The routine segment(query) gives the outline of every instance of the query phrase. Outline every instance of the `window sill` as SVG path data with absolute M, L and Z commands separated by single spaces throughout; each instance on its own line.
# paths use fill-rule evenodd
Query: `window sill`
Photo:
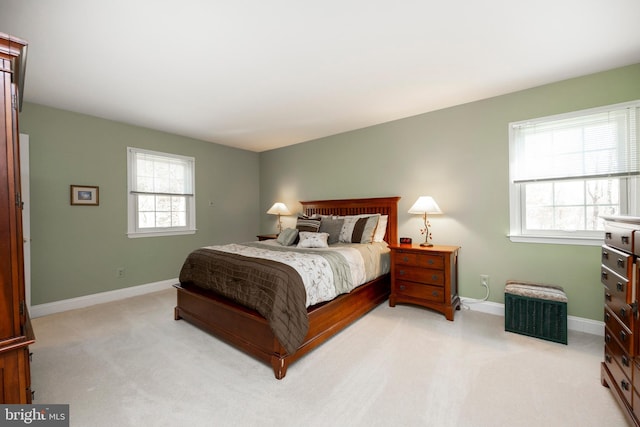
M 183 230 L 181 231 L 164 231 L 142 232 L 128 232 L 127 235 L 130 238 L 135 238 L 156 237 L 174 236 L 183 235 L 191 235 L 196 233 L 196 230 Z
M 530 243 L 553 244 L 572 245 L 595 246 L 601 246 L 604 242 L 604 235 L 602 238 L 584 237 L 549 236 L 540 236 L 518 235 L 510 235 L 506 236 L 514 243 Z

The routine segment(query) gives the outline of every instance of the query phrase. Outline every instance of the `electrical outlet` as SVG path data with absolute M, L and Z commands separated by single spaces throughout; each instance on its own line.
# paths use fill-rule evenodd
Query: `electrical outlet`
M 481 275 L 480 274 L 481 285 L 488 288 L 489 286 L 489 275 L 483 275 L 485 274 Z
M 124 267 L 120 267 L 116 269 L 116 277 L 119 278 L 123 278 L 125 275 L 125 269 Z

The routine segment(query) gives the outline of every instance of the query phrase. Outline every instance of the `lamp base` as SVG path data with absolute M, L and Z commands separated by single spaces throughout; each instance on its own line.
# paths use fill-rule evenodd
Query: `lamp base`
M 435 246 L 432 243 L 424 242 L 419 245 L 422 247 L 430 247 Z

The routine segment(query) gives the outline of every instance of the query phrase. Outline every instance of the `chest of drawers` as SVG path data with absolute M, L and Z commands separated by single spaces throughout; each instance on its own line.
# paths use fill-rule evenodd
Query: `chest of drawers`
M 608 217 L 605 226 L 605 237 L 601 252 L 600 280 L 604 287 L 604 311 L 605 333 L 604 360 L 601 365 L 601 380 L 603 385 L 610 388 L 612 393 L 624 411 L 630 422 L 635 425 L 640 425 L 640 362 L 638 340 L 638 306 L 639 260 L 640 250 L 635 246 L 640 246 L 640 218 Z
M 392 307 L 399 303 L 409 303 L 419 305 L 443 313 L 448 320 L 454 321 L 454 311 L 460 308 L 460 301 L 457 287 L 458 253 L 459 247 L 438 245 L 430 247 L 422 247 L 418 245 L 391 245 L 391 294 L 388 302 Z

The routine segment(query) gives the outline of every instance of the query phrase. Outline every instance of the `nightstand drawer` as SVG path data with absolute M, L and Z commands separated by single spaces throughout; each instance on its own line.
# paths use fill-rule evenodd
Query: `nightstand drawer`
M 403 280 L 424 283 L 443 287 L 445 279 L 443 270 L 436 270 L 400 265 L 395 270 L 395 278 L 399 280 Z
M 443 288 L 441 287 L 426 285 L 411 282 L 401 281 L 400 280 L 395 283 L 395 287 L 394 291 L 403 296 L 413 297 L 436 302 L 444 302 L 444 295 Z
M 401 250 L 399 251 L 394 251 L 394 262 L 399 265 L 409 265 L 436 269 L 440 269 L 444 268 L 444 260 L 443 256 L 436 254 L 430 254 L 410 252 Z

